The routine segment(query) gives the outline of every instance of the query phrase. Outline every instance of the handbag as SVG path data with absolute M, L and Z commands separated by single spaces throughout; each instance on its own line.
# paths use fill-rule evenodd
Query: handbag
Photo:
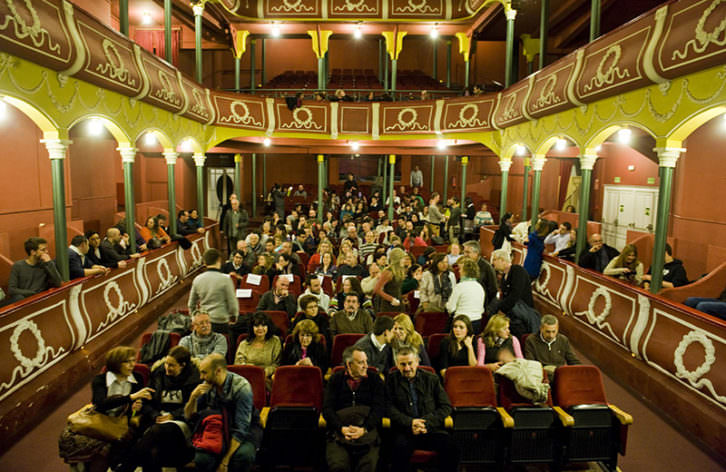
M 131 432 L 128 422 L 128 417 L 124 414 L 117 417 L 110 416 L 96 411 L 94 404 L 88 404 L 70 415 L 67 420 L 69 428 L 71 432 L 84 435 L 93 438 L 111 442 L 118 442 L 126 440 L 131 436 Z
M 216 410 L 205 410 L 200 413 L 196 427 L 191 439 L 192 446 L 196 449 L 216 454 L 221 454 L 225 447 L 226 427 L 224 413 Z

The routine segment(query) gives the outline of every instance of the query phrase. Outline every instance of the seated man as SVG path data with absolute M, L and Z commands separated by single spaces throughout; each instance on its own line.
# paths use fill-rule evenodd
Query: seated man
M 353 293 L 346 293 L 344 300 L 344 309 L 339 311 L 334 314 L 330 321 L 330 334 L 333 339 L 337 334 L 352 333 L 367 333 L 371 331 L 373 327 L 373 321 L 371 316 L 366 309 L 360 309 L 360 302 L 357 294 Z
M 349 252 L 346 256 L 343 264 L 338 267 L 338 275 L 343 276 L 345 275 L 362 277 L 366 275 L 366 271 L 364 267 L 358 263 L 357 257 L 354 252 Z
M 671 246 L 666 242 L 665 248 L 663 274 L 662 285 L 663 288 L 672 288 L 687 285 L 689 282 L 685 269 L 681 260 L 675 259 L 672 254 L 673 251 Z M 647 274 L 643 275 L 643 281 L 646 281 L 643 288 L 647 289 L 650 287 L 651 275 L 651 269 L 649 269 Z
M 77 235 L 72 238 L 68 251 L 70 279 L 74 279 L 108 272 L 109 269 L 101 265 L 93 264 L 91 258 L 87 257 L 90 248 L 88 239 L 82 235 Z
M 365 352 L 353 346 L 346 348 L 343 354 L 344 371 L 334 373 L 328 382 L 324 399 L 323 414 L 327 424 L 328 435 L 326 453 L 329 472 L 375 472 L 379 453 L 378 427 L 385 410 L 385 391 L 382 379 L 377 375 L 367 375 L 367 360 Z
M 304 184 L 299 184 L 297 188 L 293 194 L 293 197 L 296 197 L 307 198 L 307 193 L 303 185 Z
M 380 373 L 387 374 L 389 369 L 393 366 L 393 360 L 392 349 L 390 344 L 393 339 L 393 330 L 394 322 L 392 318 L 387 316 L 378 316 L 374 322 L 372 331 L 356 342 L 355 347 L 366 353 L 367 358 L 370 363 L 369 365 L 376 368 Z
M 244 275 L 249 274 L 249 267 L 244 265 L 244 256 L 243 252 L 239 250 L 235 250 L 232 255 L 231 259 L 224 264 L 221 268 L 221 272 L 229 275 L 233 278 L 239 280 L 243 279 Z M 241 239 L 240 242 L 245 243 Z
M 107 229 L 106 236 L 100 244 L 101 261 L 105 267 L 114 268 L 118 267 L 122 268 L 126 267 L 126 260 L 130 258 L 139 258 L 139 253 L 127 254 L 127 245 L 125 248 L 122 242 L 122 235 L 119 229 L 114 227 Z
M 252 427 L 253 399 L 252 387 L 245 378 L 234 373 L 228 372 L 225 358 L 219 354 L 211 354 L 203 359 L 199 366 L 200 377 L 203 382 L 193 390 L 187 403 L 184 408 L 184 416 L 191 423 L 193 415 L 206 409 L 225 410 L 230 436 L 229 440 L 225 441 L 226 451 L 218 455 L 198 448 L 195 452 L 194 463 L 197 470 L 208 472 L 216 471 L 247 472 L 254 462 L 256 447 L 250 440 Z
M 212 331 L 212 326 L 209 315 L 206 313 L 198 311 L 192 318 L 192 334 L 182 337 L 179 344 L 185 347 L 190 352 L 191 356 L 200 360 L 211 354 L 216 353 L 226 357 L 228 346 L 225 336 Z
M 256 311 L 282 311 L 287 313 L 291 319 L 295 314 L 297 307 L 296 301 L 293 295 L 289 293 L 289 280 L 285 277 L 278 277 L 275 286 L 260 297 Z
M 594 232 L 589 239 L 589 248 L 580 255 L 578 264 L 582 267 L 602 273 L 612 259 L 618 256 L 619 252 L 614 248 L 603 243 L 602 235 Z
M 571 236 L 572 225 L 568 222 L 564 222 L 559 225 L 558 229 L 548 234 L 544 241 L 545 244 L 554 244 L 554 249 L 553 253 L 555 254 L 559 253 L 568 247 Z
M 316 275 L 310 274 L 307 277 L 306 282 L 307 288 L 298 298 L 298 311 L 304 311 L 304 308 L 301 303 L 302 297 L 309 295 L 313 296 L 317 300 L 319 308 L 326 313 L 330 310 L 330 298 L 322 289 L 321 280 Z
M 718 298 L 690 297 L 683 302 L 685 305 L 700 311 L 720 318 L 726 320 L 726 289 L 724 289 Z
M 13 303 L 53 287 L 61 287 L 62 279 L 54 262 L 48 254 L 47 242 L 44 238 L 32 237 L 25 241 L 24 248 L 28 257 L 13 264 L 8 281 L 9 297 L 8 303 Z
M 185 236 L 191 234 L 198 233 L 202 234 L 206 230 L 202 227 L 196 227 L 193 223 L 189 221 L 189 212 L 185 210 L 180 210 L 178 214 L 177 225 L 177 230 L 178 234 Z
M 456 443 L 444 428 L 444 420 L 452 411 L 451 403 L 444 389 L 436 375 L 422 370 L 418 370 L 418 353 L 408 345 L 397 351 L 396 359 L 397 371 L 388 376 L 386 383 L 386 409 L 391 421 L 392 437 L 392 471 L 400 472 L 411 470 L 409 461 L 414 449 L 432 450 L 437 452 L 438 470 L 444 472 L 454 472 L 458 470 L 459 454 Z
M 567 365 L 578 365 L 581 363 L 572 349 L 566 336 L 558 332 L 558 321 L 556 317 L 552 315 L 544 315 L 541 320 L 540 330 L 539 333 L 528 336 L 525 345 L 525 358 L 538 361 L 542 364 L 550 377 L 550 381 L 552 381 L 555 369 L 560 366 Z

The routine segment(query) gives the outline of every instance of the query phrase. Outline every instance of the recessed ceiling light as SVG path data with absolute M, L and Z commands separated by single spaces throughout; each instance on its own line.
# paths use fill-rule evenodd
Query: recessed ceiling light
M 88 133 L 93 136 L 99 136 L 103 133 L 104 125 L 102 120 L 94 118 L 90 120 L 87 126 Z
M 147 132 L 145 135 L 145 144 L 149 146 L 156 144 L 157 141 L 154 132 Z
M 563 138 L 558 138 L 560 139 L 557 139 L 555 147 L 556 147 L 556 149 L 561 151 L 567 148 L 567 140 Z
M 618 131 L 617 135 L 617 139 L 621 144 L 625 144 L 626 145 L 630 143 L 632 136 L 632 132 L 633 131 L 628 128 L 623 128 Z
M 516 153 L 518 156 L 522 156 L 526 154 L 526 148 L 524 145 L 520 144 L 519 143 L 516 147 Z
M 443 139 L 439 139 L 438 141 L 437 139 L 437 149 L 440 150 L 445 150 L 447 147 L 446 143 Z
M 352 150 L 356 152 L 360 149 L 360 143 L 356 141 L 354 141 L 350 143 L 351 147 Z
M 431 30 L 430 30 L 429 34 L 432 39 L 437 39 L 439 35 L 438 27 L 435 23 L 435 25 L 433 25 Z
M 281 33 L 279 25 L 277 23 L 273 23 L 272 26 L 271 33 L 272 37 L 278 38 L 279 36 L 280 38 Z

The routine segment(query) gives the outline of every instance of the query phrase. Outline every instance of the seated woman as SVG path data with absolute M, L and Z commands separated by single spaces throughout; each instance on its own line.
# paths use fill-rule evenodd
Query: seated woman
M 292 333 L 292 341 L 286 344 L 285 349 L 282 355 L 282 365 L 313 366 L 319 367 L 323 375 L 327 370 L 328 363 L 326 347 L 323 343 L 323 338 L 318 329 L 317 324 L 308 318 L 297 323 Z
M 150 387 L 154 390 L 150 404 L 151 416 L 156 422 L 144 432 L 144 434 L 128 455 L 129 459 L 124 464 L 123 471 L 132 471 L 140 465 L 145 471 L 159 470 L 163 467 L 182 467 L 194 458 L 194 449 L 187 447 L 192 432 L 184 417 L 184 407 L 195 387 L 201 382 L 198 370 L 192 360 L 190 352 L 184 346 L 175 346 L 169 352 L 162 365 L 158 365 L 151 373 Z
M 358 297 L 360 306 L 362 306 L 366 299 L 361 286 L 361 281 L 354 277 L 347 277 L 342 280 L 341 284 L 342 288 L 336 297 L 337 302 L 336 306 L 339 311 L 343 309 L 346 294 L 355 293 Z
M 265 313 L 257 312 L 252 315 L 249 327 L 248 337 L 240 343 L 237 349 L 235 357 L 235 364 L 242 365 L 255 365 L 263 368 L 266 376 L 266 385 L 269 391 L 271 388 L 272 376 L 275 370 L 280 365 L 280 357 L 282 348 L 280 340 L 277 336 L 273 335 L 275 329 L 270 319 Z
M 309 320 L 315 323 L 318 329 L 318 332 L 325 337 L 328 345 L 332 347 L 329 331 L 329 320 L 326 314 L 320 312 L 317 298 L 313 295 L 302 295 L 299 300 L 299 305 L 302 310 L 293 320 L 290 328 L 294 330 L 297 325 L 305 320 Z
M 300 275 L 299 267 L 288 253 L 282 253 L 275 256 L 276 260 L 275 264 L 271 266 L 267 273 L 269 280 L 272 282 L 277 275 L 287 274 Z
M 435 253 L 432 257 L 429 270 L 424 272 L 421 280 L 419 293 L 421 310 L 427 312 L 441 312 L 445 311 L 445 306 L 453 291 L 456 281 L 455 275 L 450 271 L 447 257 L 443 254 L 439 253 Z
M 338 270 L 334 262 L 332 252 L 328 251 L 321 254 L 321 263 L 317 267 L 314 272 L 314 274 L 332 277 L 333 279 L 337 278 Z
M 454 317 L 450 333 L 446 338 L 442 339 L 440 347 L 439 372 L 443 378 L 448 367 L 457 366 L 477 366 L 477 359 L 473 341 L 474 334 L 471 323 L 468 317 L 464 315 L 458 315 Z
M 643 263 L 637 259 L 637 249 L 633 244 L 628 244 L 623 249 L 619 255 L 610 261 L 603 271 L 604 275 L 613 276 L 627 283 L 638 285 L 642 284 L 644 269 Z
M 490 225 L 494 225 L 494 221 L 492 216 L 490 212 L 488 211 L 488 207 L 486 203 L 483 203 L 480 210 L 476 214 L 474 218 L 474 225 L 478 235 L 478 230 L 481 226 Z
M 407 271 L 407 275 L 403 282 L 401 286 L 401 294 L 405 295 L 414 290 L 418 289 L 421 280 L 423 275 L 423 271 L 422 267 L 418 264 L 412 264 Z
M 392 343 L 393 353 L 393 357 L 395 360 L 397 351 L 405 345 L 411 347 L 418 352 L 421 365 L 431 366 L 431 362 L 424 345 L 424 341 L 422 337 L 415 329 L 410 317 L 406 314 L 402 313 L 394 317 L 394 325 L 393 330 L 394 338 Z
M 321 264 L 321 259 L 323 254 L 327 252 L 332 252 L 332 246 L 331 242 L 327 239 L 327 235 L 323 235 L 326 237 L 321 237 L 316 252 L 310 256 L 307 266 L 308 273 L 316 271 L 317 267 Z
M 167 243 L 170 241 L 168 234 L 160 227 L 158 219 L 154 216 L 147 218 L 145 225 L 141 228 L 139 232 L 141 236 L 147 244 L 147 246 L 151 243 L 152 239 L 156 238 L 160 242 L 157 247 Z
M 477 338 L 477 353 L 478 365 L 487 367 L 493 372 L 499 368 L 501 364 L 498 360 L 498 354 L 501 349 L 508 349 L 515 353 L 517 358 L 523 358 L 521 347 L 518 338 L 512 336 L 509 330 L 509 318 L 502 313 L 498 313 L 489 319 L 483 331 Z
M 271 268 L 274 260 L 272 256 L 265 254 L 261 254 L 257 256 L 257 262 L 252 268 L 250 272 L 256 275 L 266 275 Z
M 460 261 L 461 278 L 452 291 L 451 295 L 446 303 L 445 308 L 450 314 L 463 315 L 468 317 L 474 329 L 475 333 L 481 331 L 481 324 L 482 314 L 484 310 L 485 297 L 485 293 L 481 285 L 478 281 L 479 273 L 479 268 L 476 262 L 469 258 L 465 258 Z

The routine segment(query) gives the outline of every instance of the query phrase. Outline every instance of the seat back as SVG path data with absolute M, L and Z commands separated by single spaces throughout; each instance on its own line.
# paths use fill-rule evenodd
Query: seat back
M 321 287 L 324 293 L 331 297 L 334 295 L 333 280 L 331 276 L 323 276 L 322 278 Z
M 267 276 L 263 274 L 259 276 L 260 278 L 259 284 L 251 284 L 248 280 L 250 274 L 246 274 L 240 282 L 240 288 L 245 288 L 250 289 L 257 293 L 262 294 L 268 291 L 270 285 L 269 280 Z
M 256 409 L 261 410 L 265 406 L 266 400 L 265 377 L 265 373 L 262 367 L 251 365 L 228 365 L 227 370 L 241 376 L 248 380 L 252 388 L 253 396 L 253 402 Z
M 533 405 L 532 402 L 518 393 L 514 384 L 511 380 L 500 375 L 497 376 L 499 405 L 509 410 L 510 409 L 522 406 L 529 406 Z M 550 406 L 552 405 L 552 393 L 550 389 L 548 393 L 548 398 L 546 404 Z M 543 383 L 547 383 L 547 374 L 543 371 Z
M 444 385 L 453 407 L 489 407 L 497 405 L 496 393 L 493 376 L 491 372 L 488 368 L 481 366 L 470 367 L 466 366 L 455 366 L 447 369 L 445 374 Z
M 151 374 L 150 368 L 146 364 L 136 363 L 133 369 L 133 372 L 137 373 L 142 376 L 144 386 L 148 386 Z
M 366 335 L 361 333 L 346 333 L 344 334 L 339 334 L 334 337 L 330 357 L 330 365 L 333 367 L 341 364 L 343 351 L 348 347 L 353 345 L 361 338 Z
M 423 336 L 430 336 L 437 333 L 445 333 L 449 316 L 444 312 L 421 312 L 416 315 L 414 323 L 416 331 Z
M 408 310 L 409 315 L 413 316 L 416 312 L 419 306 L 420 302 L 420 298 L 418 294 L 418 290 L 411 290 L 407 295 L 409 309 Z
M 279 337 L 284 340 L 289 330 L 290 322 L 289 316 L 286 312 L 282 311 L 263 311 L 270 319 L 279 331 Z
M 566 410 L 573 406 L 580 405 L 607 404 L 600 369 L 592 365 L 576 365 L 574 366 L 562 366 L 557 369 L 554 381 L 554 403 Z
M 250 297 L 246 298 L 238 298 L 238 308 L 240 314 L 247 314 L 255 312 L 261 295 L 258 291 L 252 290 Z
M 384 316 L 392 318 L 394 318 L 403 312 L 393 311 L 395 312 L 380 312 L 376 313 L 376 317 L 380 317 Z
M 276 369 L 272 389 L 270 400 L 270 407 L 283 406 L 308 407 L 312 406 L 319 412 L 322 408 L 323 391 L 322 374 L 318 367 L 304 366 L 281 366 Z
M 433 333 L 428 338 L 427 352 L 432 363 L 432 365 L 437 366 L 440 355 L 440 346 L 441 342 L 449 333 Z

